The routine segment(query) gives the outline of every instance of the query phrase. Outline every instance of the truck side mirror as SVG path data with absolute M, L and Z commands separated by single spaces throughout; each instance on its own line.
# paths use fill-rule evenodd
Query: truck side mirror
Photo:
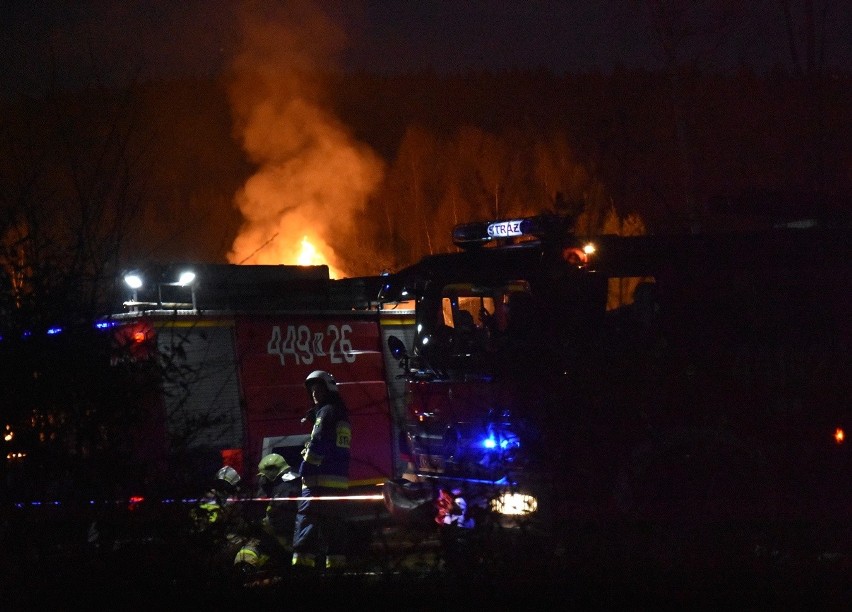
M 397 336 L 389 336 L 387 340 L 388 347 L 393 357 L 398 360 L 400 366 L 405 373 L 399 377 L 404 377 L 409 370 L 409 356 L 403 343 Z
M 395 359 L 407 359 L 408 357 L 407 351 L 402 341 L 398 337 L 394 336 L 388 336 L 387 342 L 389 349 L 392 355 Z

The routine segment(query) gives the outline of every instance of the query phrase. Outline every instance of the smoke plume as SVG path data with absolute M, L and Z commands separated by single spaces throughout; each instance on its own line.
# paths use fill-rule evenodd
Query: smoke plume
M 334 55 L 346 44 L 343 32 L 309 1 L 297 0 L 280 3 L 246 3 L 241 13 L 241 44 L 233 62 L 229 93 L 236 134 L 249 158 L 259 167 L 235 196 L 235 203 L 245 219 L 227 257 L 231 264 L 328 264 L 332 278 L 348 277 L 343 251 L 357 234 L 355 219 L 383 178 L 383 162 L 367 145 L 357 142 L 325 102 L 325 78 L 332 71 Z

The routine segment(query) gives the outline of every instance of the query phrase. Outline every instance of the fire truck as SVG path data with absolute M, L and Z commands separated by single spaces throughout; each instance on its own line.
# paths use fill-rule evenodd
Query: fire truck
M 463 224 L 453 230 L 458 252 L 433 255 L 389 277 L 382 287 L 381 302 L 387 306 L 414 300 L 416 326 L 411 340 L 389 338 L 391 353 L 402 362 L 406 380 L 405 457 L 408 461 L 404 477 L 385 485 L 389 509 L 400 519 L 417 514 L 424 490 L 451 491 L 471 515 L 473 509 L 495 510 L 554 531 L 567 520 L 604 519 L 667 520 L 688 517 L 706 521 L 846 521 L 851 508 L 850 457 L 846 438 L 850 424 L 849 244 L 845 230 L 805 222 L 753 231 L 661 236 L 577 236 L 568 217 L 546 215 Z
M 173 359 L 181 376 L 164 377 L 160 390 L 165 438 L 210 469 L 224 461 L 249 474 L 263 453 L 277 451 L 295 466 L 309 431 L 304 379 L 311 370 L 324 369 L 335 375 L 350 410 L 354 432 L 351 475 L 353 491 L 381 501 L 393 520 L 477 526 L 496 516 L 505 524 L 556 529 L 564 520 L 608 517 L 732 519 L 849 519 L 852 470 L 846 436 L 850 429 L 849 248 L 845 230 L 823 226 L 779 227 L 756 232 L 655 236 L 580 236 L 573 231 L 573 220 L 555 214 L 469 223 L 454 228 L 455 252 L 432 255 L 389 275 L 331 281 L 324 266 L 198 266 L 193 287 L 165 280 L 176 276 L 178 265 L 161 274 L 156 299 L 132 298 L 116 321 L 123 337 Z M 182 302 L 163 297 L 162 290 L 191 292 Z
M 395 436 L 400 424 L 396 417 L 402 396 L 402 381 L 384 365 L 391 359 L 385 341 L 390 332 L 405 339 L 413 328 L 413 313 L 402 309 L 376 307 L 380 277 L 331 280 L 326 266 L 246 266 L 207 264 L 177 264 L 132 271 L 126 279 L 136 287 L 122 312 L 108 319 L 120 354 L 140 365 L 155 359 L 159 365 L 144 391 L 147 414 L 155 415 L 142 436 L 150 459 L 179 467 L 166 471 L 183 473 L 188 482 L 206 482 L 222 464 L 233 466 L 251 483 L 260 458 L 271 451 L 281 453 L 292 467 L 297 467 L 312 425 L 304 419 L 310 405 L 304 382 L 310 371 L 322 369 L 334 375 L 349 409 L 353 430 L 351 477 L 352 490 L 382 498 L 378 486 L 393 475 L 398 460 Z

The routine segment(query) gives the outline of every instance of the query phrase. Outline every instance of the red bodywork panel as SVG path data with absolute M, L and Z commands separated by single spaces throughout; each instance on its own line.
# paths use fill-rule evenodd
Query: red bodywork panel
M 377 316 L 242 316 L 235 318 L 235 339 L 239 373 L 245 406 L 247 438 L 247 466 L 257 465 L 265 437 L 310 434 L 310 424 L 300 422 L 310 407 L 310 400 L 303 381 L 311 371 L 321 369 L 330 372 L 337 381 L 349 410 L 353 433 L 350 481 L 353 486 L 382 482 L 393 475 L 392 460 L 392 429 L 379 326 Z

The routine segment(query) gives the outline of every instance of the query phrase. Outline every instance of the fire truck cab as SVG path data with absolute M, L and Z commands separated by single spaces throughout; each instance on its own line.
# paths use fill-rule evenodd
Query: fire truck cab
M 573 233 L 570 219 L 541 214 L 536 217 L 459 225 L 452 236 L 460 252 L 433 255 L 385 279 L 379 301 L 387 305 L 413 299 L 417 324 L 410 342 L 389 336 L 388 347 L 400 361 L 406 382 L 406 410 L 401 455 L 409 461 L 403 478 L 385 484 L 386 504 L 401 517 L 418 507 L 418 491 L 447 491 L 467 501 L 467 512 L 510 513 L 518 519 L 550 523 L 574 516 L 623 516 L 665 518 L 700 515 L 710 520 L 777 516 L 788 511 L 793 519 L 823 515 L 830 507 L 848 516 L 850 456 L 842 441 L 851 418 L 841 393 L 823 381 L 849 389 L 848 320 L 841 306 L 849 301 L 849 247 L 844 232 L 836 228 L 776 228 L 760 233 L 668 236 L 597 236 L 591 244 Z M 793 497 L 797 505 L 783 507 Z
M 589 266 L 589 246 L 565 230 L 565 220 L 552 215 L 456 226 L 454 240 L 461 252 L 432 255 L 388 278 L 379 297 L 385 305 L 413 299 L 416 313 L 415 334 L 409 347 L 392 335 L 388 340 L 391 351 L 400 359 L 407 383 L 407 410 L 402 453 L 409 461 L 403 480 L 385 485 L 389 507 L 402 513 L 411 504 L 404 490 L 411 481 L 466 497 L 471 513 L 477 509 L 530 518 L 537 514 L 542 474 L 548 470 L 542 450 L 547 444 L 547 413 L 555 397 L 566 398 L 566 370 L 575 369 L 584 347 L 605 313 L 608 280 Z

